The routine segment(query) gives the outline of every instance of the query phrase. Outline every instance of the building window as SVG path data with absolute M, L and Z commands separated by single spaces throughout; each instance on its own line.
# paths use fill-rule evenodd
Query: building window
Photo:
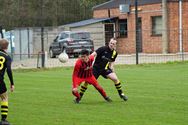
M 154 16 L 156 17 L 152 17 L 152 35 L 162 35 L 162 16 Z
M 124 20 L 119 20 L 119 37 L 127 37 L 127 19 L 122 19 Z

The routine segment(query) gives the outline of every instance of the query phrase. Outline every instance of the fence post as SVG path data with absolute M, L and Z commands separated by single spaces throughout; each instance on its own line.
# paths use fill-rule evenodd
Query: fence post
M 43 17 L 43 9 L 44 5 L 43 4 L 43 0 L 41 0 L 41 50 L 42 54 L 41 52 L 42 56 L 41 54 L 42 59 L 41 57 L 42 64 L 42 68 L 46 67 L 45 66 L 45 59 L 44 46 L 44 30 Z
M 13 46 L 12 33 L 10 30 L 10 47 L 11 51 L 10 49 L 11 53 L 11 57 L 13 61 L 13 52 L 14 54 Z
M 20 60 L 22 60 L 22 42 L 21 33 L 21 29 L 19 27 L 19 43 L 20 47 L 19 45 L 20 53 Z
M 138 57 L 138 51 L 139 47 L 138 46 L 139 39 L 138 32 L 139 34 L 138 27 L 138 4 L 137 0 L 135 0 L 135 35 L 136 43 L 135 41 L 136 47 L 136 64 L 140 63 L 137 61 L 139 60 Z
M 30 58 L 30 35 L 29 28 L 27 28 L 27 32 L 28 44 L 28 58 Z
M 47 61 L 48 63 L 47 59 L 48 60 L 47 56 L 48 57 L 47 51 L 45 51 L 44 56 L 45 54 L 45 59 L 44 63 L 45 61 L 44 66 L 47 67 Z
M 1 38 L 4 38 L 3 31 L 1 30 L 3 30 L 2 26 L 0 26 L 0 30 Z

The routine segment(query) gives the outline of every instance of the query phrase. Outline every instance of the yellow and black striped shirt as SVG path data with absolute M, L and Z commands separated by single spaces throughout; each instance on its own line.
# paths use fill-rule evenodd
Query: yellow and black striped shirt
M 8 75 L 8 76 L 10 80 L 10 83 L 13 85 L 14 84 L 13 79 L 11 67 L 11 58 L 10 57 L 5 51 L 1 50 L 0 51 L 0 81 L 3 81 L 4 79 L 4 75 L 6 70 Z
M 96 69 L 103 70 L 108 68 L 110 62 L 114 62 L 118 54 L 116 51 L 117 50 L 111 50 L 108 46 L 105 46 L 101 47 L 96 50 L 97 56 L 95 60 L 94 66 Z

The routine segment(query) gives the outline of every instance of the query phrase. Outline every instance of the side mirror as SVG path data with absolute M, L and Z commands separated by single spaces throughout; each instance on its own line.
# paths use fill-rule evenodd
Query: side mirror
M 58 40 L 56 39 L 52 40 L 55 42 Z
M 52 41 L 57 42 L 58 36 L 56 36 L 56 38 Z

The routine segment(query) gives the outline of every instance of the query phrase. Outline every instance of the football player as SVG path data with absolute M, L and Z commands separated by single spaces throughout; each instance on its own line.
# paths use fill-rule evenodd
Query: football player
M 5 39 L 0 39 L 0 90 L 1 106 L 1 115 L 2 119 L 1 120 L 0 125 L 9 125 L 8 121 L 6 120 L 8 113 L 8 97 L 7 90 L 4 80 L 4 75 L 6 70 L 8 75 L 10 82 L 10 89 L 12 93 L 14 90 L 14 85 L 12 73 L 11 66 L 11 59 L 9 55 L 8 55 L 6 51 L 8 47 L 8 43 L 9 44 L 7 40 Z
M 98 83 L 96 79 L 93 74 L 92 69 L 92 64 L 94 60 L 94 56 L 93 55 L 89 55 L 89 51 L 87 50 L 82 50 L 81 53 L 81 57 L 77 60 L 75 64 L 73 73 L 72 78 L 72 91 L 73 95 L 77 98 L 73 101 L 76 103 L 79 103 L 81 98 L 79 92 L 78 93 L 78 88 L 82 82 L 87 82 L 87 83 L 92 85 L 96 88 L 106 101 L 110 102 L 111 100 L 106 94 L 104 90 Z
M 116 51 L 116 47 L 117 41 L 115 38 L 111 38 L 110 42 L 109 42 L 108 46 L 103 46 L 99 48 L 90 55 L 95 56 L 95 61 L 93 67 L 93 74 L 97 80 L 100 75 L 103 76 L 105 78 L 109 79 L 113 81 L 116 88 L 121 99 L 124 99 L 122 100 L 127 101 L 128 99 L 123 92 L 121 85 L 121 83 L 116 74 L 114 70 L 114 63 L 118 54 Z M 81 98 L 84 94 L 84 93 L 87 89 L 87 87 L 88 83 L 84 83 L 86 84 L 82 85 L 80 91 L 81 91 L 80 94 Z

